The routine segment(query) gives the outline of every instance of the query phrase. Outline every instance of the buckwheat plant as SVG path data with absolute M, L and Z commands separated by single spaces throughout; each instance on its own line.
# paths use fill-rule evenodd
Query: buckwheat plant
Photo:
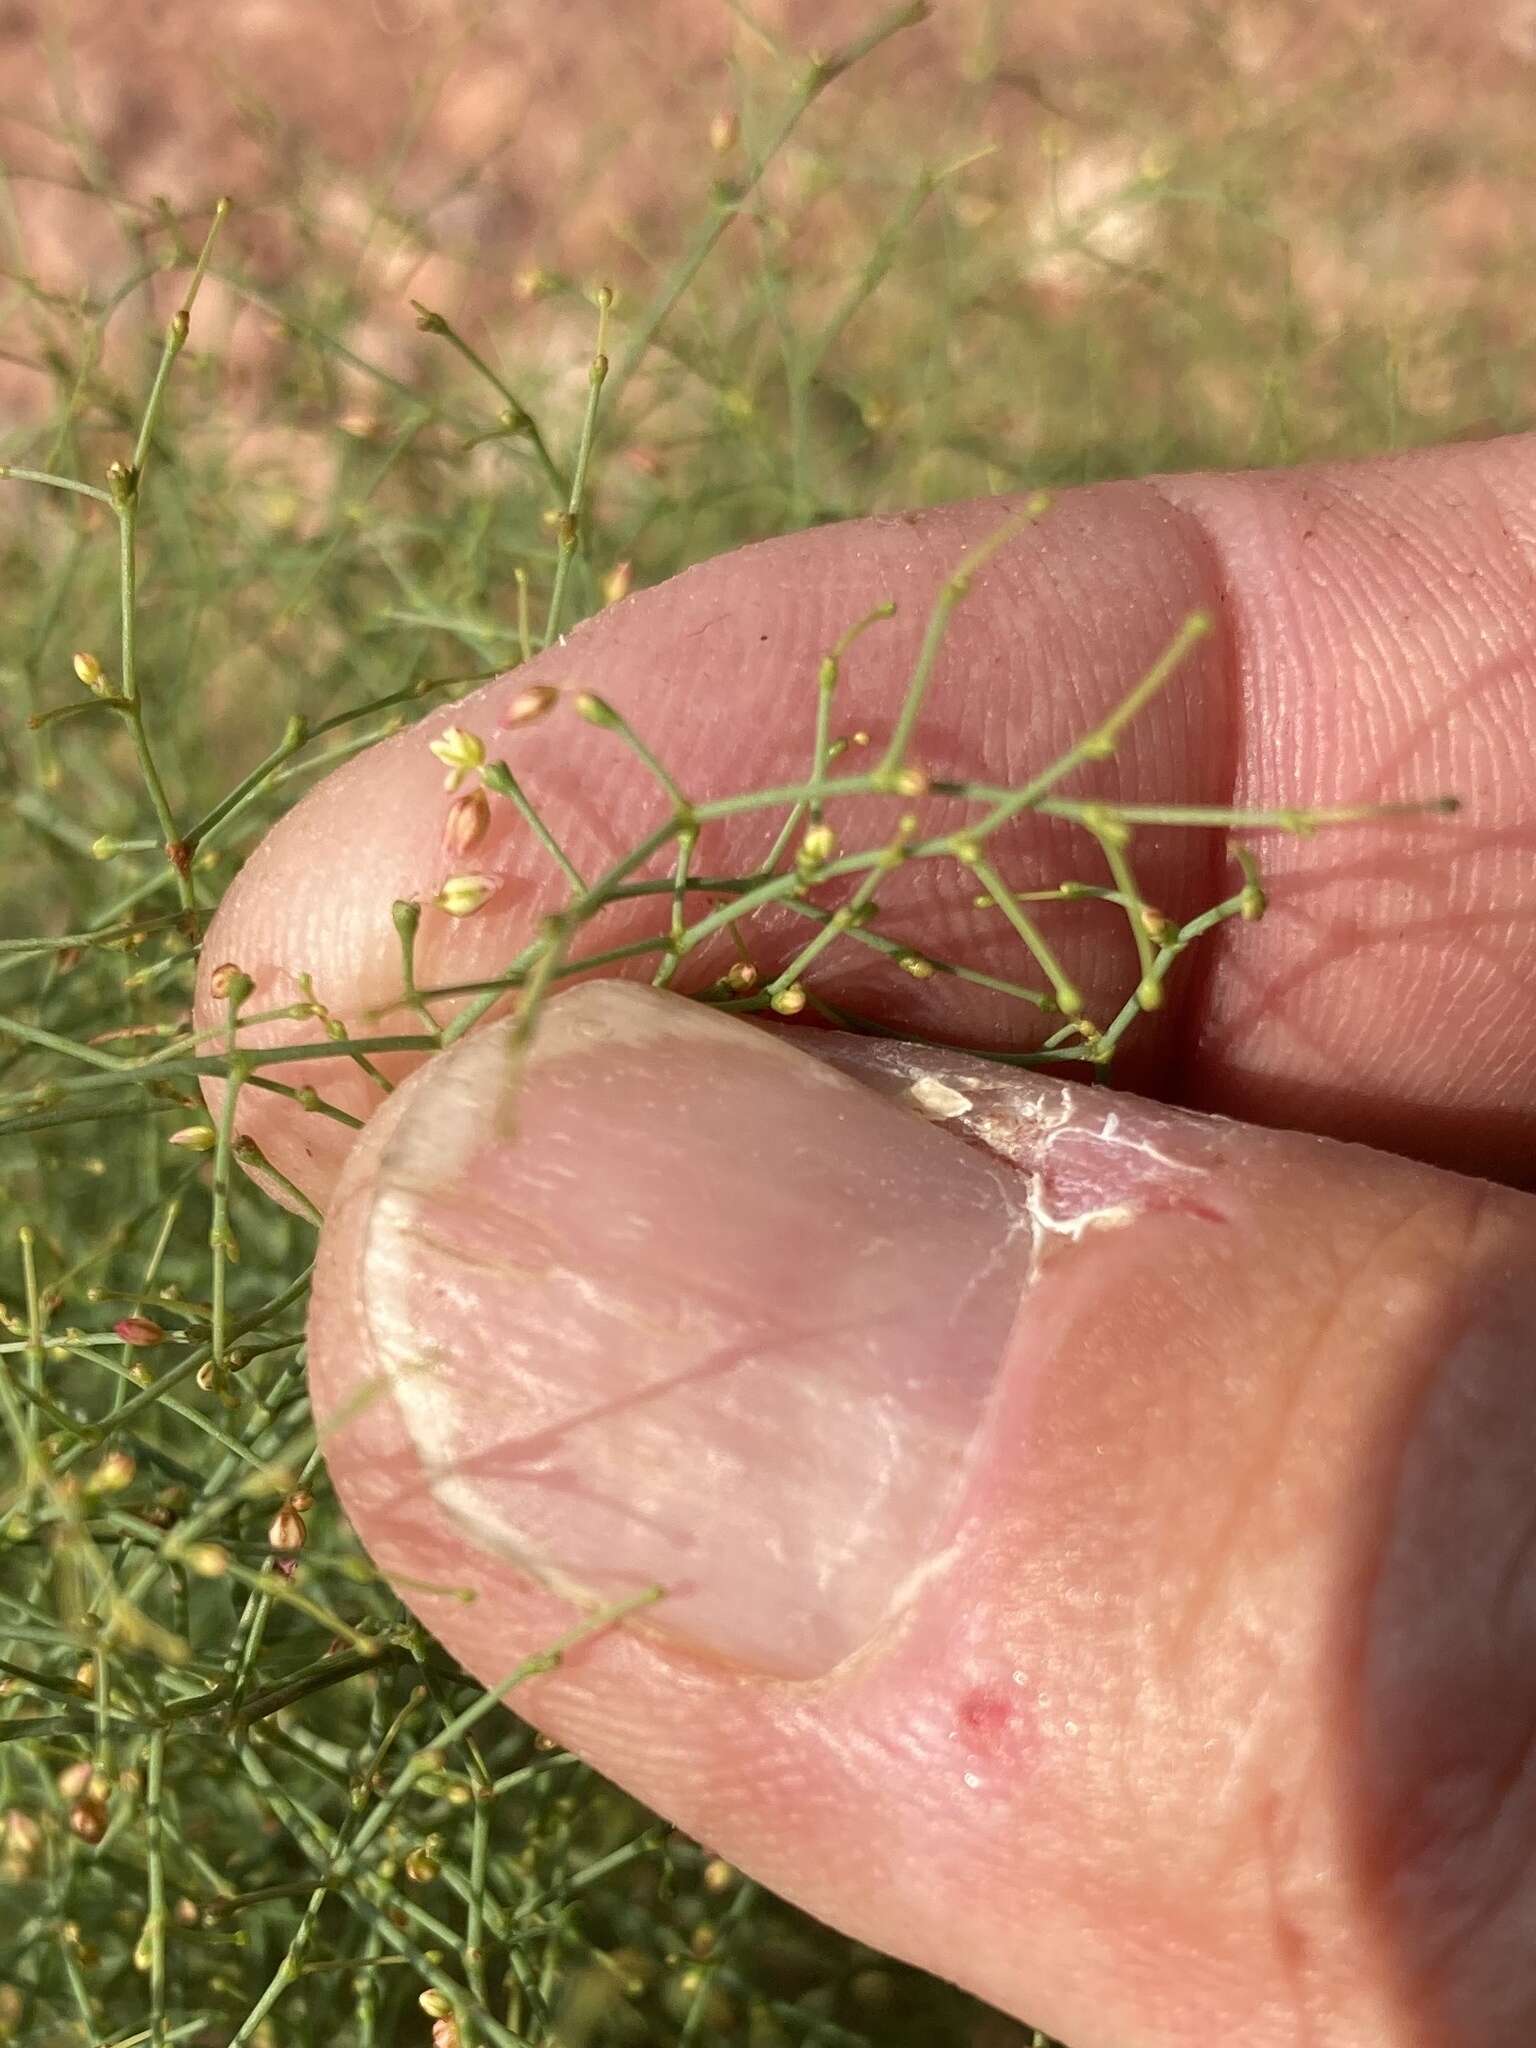
M 575 972 L 624 960 L 725 1009 L 877 1029 L 833 998 L 824 972 L 837 949 L 864 948 L 900 978 L 977 981 L 1020 1005 L 1022 1060 L 1100 1075 L 1215 926 L 1262 915 L 1261 838 L 1362 813 L 1246 812 L 1084 799 L 1073 771 L 1107 756 L 1208 627 L 1192 615 L 1109 717 L 1020 781 L 934 779 L 923 760 L 930 683 L 948 622 L 1009 538 L 1052 513 L 1043 489 L 952 570 L 889 730 L 852 734 L 838 722 L 841 667 L 895 606 L 850 621 L 804 689 L 804 769 L 776 787 L 701 792 L 674 778 L 666 730 L 638 732 L 603 698 L 532 684 L 512 701 L 504 760 L 467 721 L 432 742 L 449 782 L 442 911 L 472 919 L 490 888 L 475 859 L 495 806 L 510 806 L 559 887 L 554 907 L 498 976 L 466 986 L 417 985 L 418 902 L 394 906 L 409 1029 L 357 1034 L 308 993 L 306 1043 L 261 1052 L 236 1038 L 260 1014 L 237 963 L 216 978 L 223 1018 L 200 1036 L 187 1017 L 201 935 L 239 859 L 283 807 L 334 763 L 549 644 L 575 618 L 717 546 L 865 503 L 1030 481 L 994 435 L 996 393 L 928 383 L 912 320 L 961 321 L 963 284 L 903 286 L 901 256 L 967 167 L 928 167 L 900 193 L 872 244 L 799 302 L 779 251 L 770 171 L 825 90 L 921 13 L 906 6 L 845 51 L 804 64 L 786 97 L 715 117 L 710 144 L 734 166 L 696 237 L 647 297 L 538 281 L 553 338 L 512 377 L 425 304 L 420 379 L 401 380 L 355 345 L 361 286 L 320 246 L 315 207 L 295 195 L 288 228 L 315 257 L 280 294 L 224 248 L 225 201 L 197 224 L 119 199 L 125 268 L 83 305 L 61 303 L 15 262 L 9 307 L 23 361 L 53 377 L 51 406 L 7 438 L 3 893 L 0 897 L 0 1444 L 0 2039 L 51 2044 L 488 2048 L 737 2039 L 762 2048 L 1040 2041 L 946 1988 L 812 1925 L 533 1732 L 516 1714 L 518 1682 L 623 1613 L 593 1616 L 487 1693 L 446 1658 L 367 1563 L 335 1506 L 305 1395 L 304 1314 L 316 1218 L 236 1129 L 244 1089 L 272 1089 L 351 1122 L 284 1066 L 437 1050 L 500 1004 L 531 1034 L 547 997 Z M 513 764 L 518 725 L 563 718 L 576 745 L 629 748 L 656 784 L 655 826 L 602 874 L 580 874 Z M 912 944 L 881 902 L 892 874 L 960 868 L 983 915 L 1017 937 L 1017 971 L 991 976 Z M 1047 933 L 1074 903 L 1111 904 L 1129 924 L 1138 966 L 1115 1010 L 1091 1016 Z M 1231 885 L 1183 922 L 1145 898 L 1137 838 L 1148 827 L 1228 835 Z M 995 850 L 1008 821 L 1033 810 L 1079 828 L 1085 876 L 1015 874 Z M 258 321 L 272 355 L 244 415 L 198 322 L 212 300 Z M 751 873 L 700 873 L 695 856 L 706 827 L 750 811 L 772 847 Z M 108 321 L 147 320 L 172 285 L 158 350 L 128 389 L 103 353 Z M 647 936 L 606 952 L 589 932 L 606 908 L 638 897 L 656 906 Z M 762 969 L 753 934 L 765 913 L 802 929 L 782 967 Z M 689 964 L 723 933 L 735 962 L 701 990 Z M 592 322 L 584 390 L 562 388 L 576 322 Z M 902 332 L 850 342 L 881 292 Z M 741 257 L 712 299 L 705 267 L 728 233 Z M 415 232 L 374 192 L 368 233 Z M 838 402 L 859 415 L 843 441 L 817 423 Z M 766 311 L 781 352 L 765 369 L 753 341 Z M 995 289 L 990 258 L 976 257 L 975 303 Z M 900 461 L 869 450 L 895 417 Z M 199 1083 L 227 1081 L 211 1119 Z

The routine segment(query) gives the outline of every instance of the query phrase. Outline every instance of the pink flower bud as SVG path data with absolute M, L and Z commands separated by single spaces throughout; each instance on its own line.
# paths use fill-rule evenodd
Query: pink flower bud
M 472 850 L 484 837 L 490 825 L 490 801 L 482 788 L 476 787 L 457 796 L 447 809 L 442 840 L 444 851 L 451 854 L 463 854 Z
M 282 1553 L 293 1553 L 302 1549 L 307 1539 L 307 1531 L 302 1517 L 290 1503 L 284 1503 L 269 1526 L 267 1534 L 270 1549 Z
M 106 1833 L 109 1820 L 108 1808 L 104 1800 L 92 1793 L 88 1793 L 73 1804 L 69 1812 L 69 1824 L 76 1837 L 89 1844 L 99 1843 Z
M 504 728 L 516 727 L 532 723 L 548 714 L 558 700 L 559 692 L 555 687 L 548 685 L 531 685 L 518 692 L 512 699 L 500 717 L 499 724 Z
M 131 1315 L 118 1320 L 114 1325 L 115 1333 L 123 1342 L 134 1347 L 147 1348 L 160 1344 L 166 1338 L 166 1331 L 148 1316 Z

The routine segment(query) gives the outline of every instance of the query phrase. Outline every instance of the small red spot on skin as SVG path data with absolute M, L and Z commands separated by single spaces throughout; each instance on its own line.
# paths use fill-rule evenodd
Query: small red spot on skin
M 973 1689 L 962 1696 L 957 1707 L 957 1731 L 972 1748 L 992 1752 L 998 1748 L 1000 1740 L 1013 1721 L 1015 1709 L 1014 1702 L 999 1688 L 984 1686 Z

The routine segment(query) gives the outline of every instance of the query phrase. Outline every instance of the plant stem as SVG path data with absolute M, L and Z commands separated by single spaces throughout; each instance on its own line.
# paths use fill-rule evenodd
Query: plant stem
M 547 649 L 560 633 L 570 567 L 582 539 L 582 521 L 588 473 L 594 442 L 600 400 L 610 365 L 605 350 L 608 318 L 612 303 L 612 291 L 605 285 L 597 291 L 598 325 L 596 349 L 589 365 L 587 398 L 580 438 L 565 512 L 558 529 L 555 573 L 542 642 Z

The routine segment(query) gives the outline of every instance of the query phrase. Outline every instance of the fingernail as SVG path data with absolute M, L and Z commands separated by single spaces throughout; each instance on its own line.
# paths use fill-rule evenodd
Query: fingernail
M 589 982 L 550 1002 L 527 1053 L 516 1055 L 509 1024 L 469 1037 L 417 1076 L 378 1164 L 361 1276 L 372 1345 L 436 1498 L 468 1539 L 581 1599 L 608 1599 L 659 1584 L 654 1628 L 757 1671 L 801 1677 L 824 1673 L 877 1633 L 946 1542 L 1021 1298 L 1037 1265 L 1039 1182 L 950 1127 L 959 1093 L 883 1066 L 870 1086 L 768 1031 L 627 982 Z

